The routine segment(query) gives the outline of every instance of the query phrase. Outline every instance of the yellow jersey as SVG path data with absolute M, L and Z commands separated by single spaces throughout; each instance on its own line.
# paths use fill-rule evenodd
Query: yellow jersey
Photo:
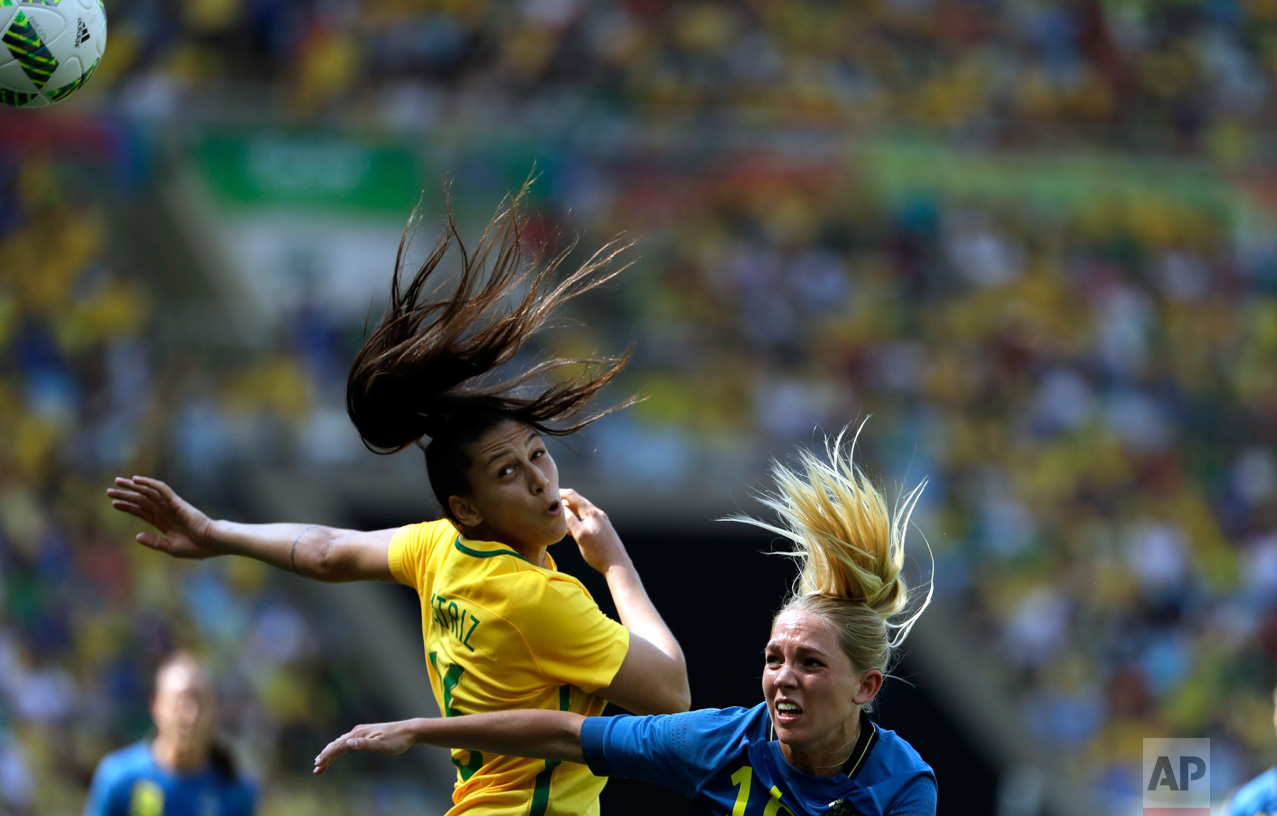
M 465 539 L 450 521 L 441 520 L 402 527 L 395 534 L 389 552 L 389 567 L 397 580 L 417 590 L 421 601 L 423 638 L 430 679 L 440 711 L 449 716 L 499 710 L 534 708 L 571 711 L 591 717 L 601 713 L 606 701 L 592 693 L 612 682 L 629 648 L 629 631 L 604 614 L 578 579 L 558 571 L 547 553 L 547 568 L 534 565 L 506 544 Z M 599 813 L 598 797 L 607 779 L 595 776 L 582 764 L 500 756 L 460 749 L 451 751 L 458 775 L 448 816 L 592 816 Z

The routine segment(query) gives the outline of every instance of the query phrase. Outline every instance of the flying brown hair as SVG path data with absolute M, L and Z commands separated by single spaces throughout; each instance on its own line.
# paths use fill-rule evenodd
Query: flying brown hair
M 523 214 L 531 179 L 516 193 L 504 199 L 473 251 L 467 251 L 448 203 L 445 230 L 406 288 L 400 282 L 405 256 L 421 214 L 415 210 L 400 240 L 388 307 L 373 331 L 367 335 L 351 366 L 347 389 L 347 410 L 365 445 L 376 453 L 395 453 L 425 437 L 448 436 L 450 427 L 476 415 L 497 415 L 526 423 L 544 434 L 567 435 L 634 402 L 634 397 L 579 417 L 589 402 L 629 362 L 630 350 L 619 356 L 579 359 L 549 358 L 505 379 L 486 376 L 511 360 L 565 303 L 610 281 L 629 265 L 615 266 L 616 259 L 630 244 L 614 238 L 556 283 L 559 269 L 576 244 L 549 256 L 542 247 L 530 253 L 524 240 L 527 223 Z M 460 254 L 459 279 L 450 293 L 436 277 L 442 263 L 454 245 Z M 532 384 L 570 366 L 581 369 L 536 391 Z

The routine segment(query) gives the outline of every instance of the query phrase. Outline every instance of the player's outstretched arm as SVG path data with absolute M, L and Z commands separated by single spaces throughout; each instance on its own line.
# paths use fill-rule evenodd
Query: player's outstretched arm
M 314 774 L 322 774 L 338 756 L 352 750 L 398 755 L 417 743 L 449 748 L 465 748 L 509 756 L 518 756 L 580 763 L 584 761 L 580 737 L 583 716 L 570 712 L 539 710 L 511 710 L 445 718 L 421 718 L 370 725 L 360 725 L 328 744 L 315 759 Z
M 690 705 L 690 690 L 685 659 L 680 645 L 650 599 L 624 546 L 605 513 L 576 491 L 566 488 L 561 490 L 561 497 L 568 511 L 565 518 L 587 564 L 604 575 L 622 623 L 631 634 L 629 650 L 612 683 L 598 692 L 604 698 L 636 714 L 660 714 L 687 711 Z
M 135 539 L 142 545 L 179 558 L 201 559 L 222 555 L 237 555 L 254 558 L 276 567 L 318 580 L 334 582 L 360 580 L 395 581 L 388 564 L 388 552 L 395 529 L 366 532 L 315 525 L 287 523 L 253 525 L 211 519 L 196 507 L 183 499 L 164 482 L 143 476 L 116 477 L 114 488 L 106 490 L 115 509 L 134 516 L 154 527 L 158 532 L 140 532 Z

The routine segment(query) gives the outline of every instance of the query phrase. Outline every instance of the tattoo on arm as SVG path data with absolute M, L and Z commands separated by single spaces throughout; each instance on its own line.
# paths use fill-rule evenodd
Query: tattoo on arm
M 294 572 L 299 575 L 302 575 L 296 564 L 295 557 L 297 547 L 300 540 L 307 532 L 321 525 L 310 525 L 303 529 L 297 536 L 292 544 L 290 555 L 290 563 Z

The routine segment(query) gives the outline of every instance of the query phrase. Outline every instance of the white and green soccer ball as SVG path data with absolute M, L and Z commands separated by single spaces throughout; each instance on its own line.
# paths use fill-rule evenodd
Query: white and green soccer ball
M 106 14 L 101 0 L 0 0 L 0 103 L 16 107 L 41 107 L 60 101 L 81 87 L 96 70 L 104 51 L 107 34 Z

